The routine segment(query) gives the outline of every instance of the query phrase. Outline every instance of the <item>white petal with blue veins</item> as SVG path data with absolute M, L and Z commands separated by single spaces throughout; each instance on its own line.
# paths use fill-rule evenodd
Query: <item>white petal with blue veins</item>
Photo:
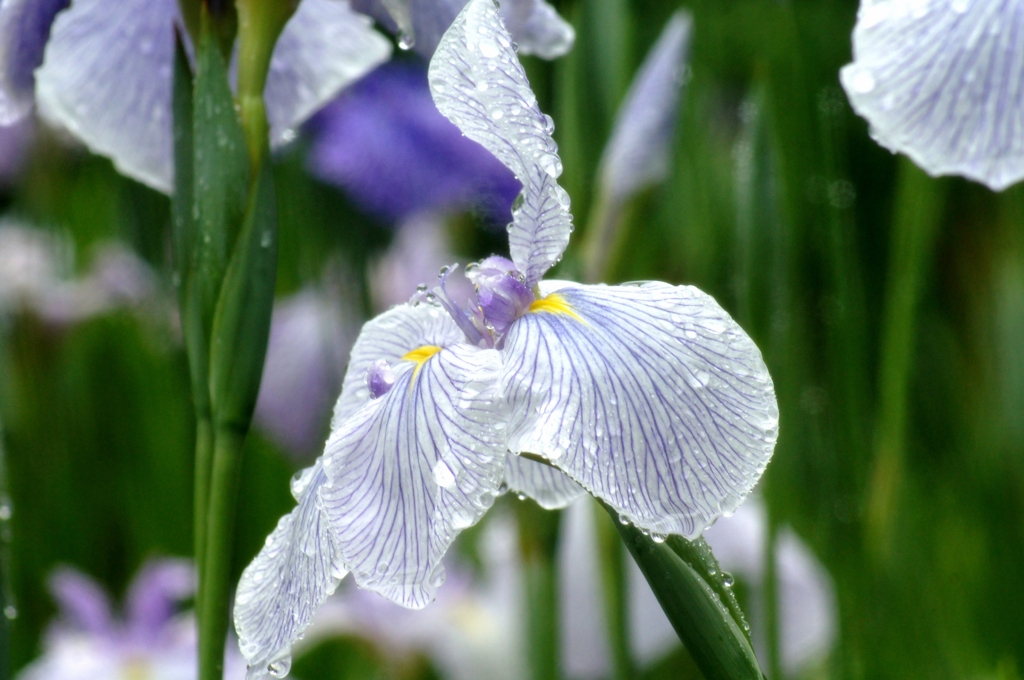
M 344 0 L 302 0 L 295 13 L 286 26 L 274 50 L 265 91 L 265 100 L 272 144 L 284 143 L 292 138 L 297 127 L 345 87 L 388 59 L 391 53 L 391 43 L 372 28 L 372 22 L 368 17 L 355 13 Z
M 367 371 L 375 361 L 384 360 L 394 367 L 402 356 L 419 347 L 426 346 L 438 346 L 443 347 L 465 341 L 465 337 L 452 318 L 438 305 L 423 303 L 415 306 L 406 304 L 398 305 L 379 315 L 364 325 L 352 349 L 348 367 L 344 378 L 342 392 L 335 406 L 332 421 L 332 430 L 338 430 L 351 415 L 371 398 L 366 382 Z
M 586 494 L 585 490 L 559 469 L 509 452 L 505 469 L 505 481 L 510 491 L 529 497 L 546 509 L 560 509 L 566 507 L 578 498 Z
M 1000 191 L 1024 177 L 1024 0 L 862 0 L 853 37 L 854 62 L 841 69 L 841 81 L 855 110 L 869 121 L 873 138 L 888 149 L 906 154 L 931 175 L 960 174 Z
M 581 286 L 559 282 L 542 282 L 543 299 L 513 325 L 505 339 L 502 385 L 511 411 L 508 438 L 510 451 L 541 454 L 635 525 L 655 533 L 695 537 L 718 516 L 735 509 L 758 480 L 774 449 L 778 424 L 778 411 L 772 382 L 757 346 L 712 298 L 692 287 L 654 283 L 632 286 Z
M 256 680 L 278 675 L 290 665 L 291 648 L 308 626 L 318 608 L 335 589 L 345 574 L 327 519 L 320 506 L 318 491 L 326 481 L 320 459 L 314 466 L 303 471 L 294 481 L 292 486 L 298 505 L 291 513 L 283 517 L 261 551 L 243 573 L 237 591 L 234 610 L 235 629 L 239 636 L 239 646 L 249 665 L 248 680 Z
M 512 41 L 492 0 L 470 0 L 443 37 L 431 62 L 429 72 L 430 87 L 438 109 L 468 137 L 480 143 L 511 169 L 524 188 L 513 212 L 513 221 L 509 231 L 510 255 L 531 286 L 559 259 L 568 243 L 572 227 L 568 195 L 556 182 L 563 169 L 552 135 L 553 123 L 539 108 L 524 71 L 512 46 Z
M 169 193 L 173 182 L 173 165 L 170 111 L 174 41 L 174 26 L 180 15 L 177 0 L 122 0 L 114 12 L 108 0 L 75 0 L 71 7 L 58 15 L 54 22 L 42 65 L 36 72 L 36 97 L 40 112 L 49 122 L 65 128 L 96 153 L 110 157 L 122 173 L 165 193 Z
M 459 531 L 475 524 L 491 505 L 500 488 L 505 462 L 505 406 L 498 393 L 500 362 L 499 352 L 463 344 L 420 354 L 419 361 L 400 361 L 395 364 L 396 382 L 391 390 L 361 407 L 330 436 L 325 453 L 325 469 L 330 480 L 320 493 L 345 564 L 361 587 L 374 590 L 404 607 L 421 608 L 429 603 L 444 579 L 443 556 Z

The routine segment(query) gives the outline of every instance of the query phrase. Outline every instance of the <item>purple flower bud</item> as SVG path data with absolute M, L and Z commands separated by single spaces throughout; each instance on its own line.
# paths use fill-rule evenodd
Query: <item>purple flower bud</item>
M 468 271 L 467 275 L 476 286 L 479 306 L 483 313 L 486 324 L 498 337 L 505 333 L 513 321 L 524 313 L 534 301 L 534 296 L 525 282 L 525 278 L 508 259 L 498 256 L 493 256 L 486 259 Z
M 366 378 L 366 383 L 372 398 L 378 398 L 388 392 L 394 385 L 396 378 L 393 370 L 386 360 L 379 359 L 368 368 Z

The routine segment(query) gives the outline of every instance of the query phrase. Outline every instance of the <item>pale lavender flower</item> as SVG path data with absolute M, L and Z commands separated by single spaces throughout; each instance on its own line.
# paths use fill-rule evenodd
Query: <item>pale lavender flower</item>
M 306 457 L 318 447 L 342 378 L 341 368 L 358 326 L 354 313 L 342 303 L 333 301 L 329 295 L 311 290 L 305 290 L 275 303 L 265 364 L 254 416 L 254 423 L 273 440 L 298 459 Z
M 171 86 L 174 50 L 174 28 L 182 24 L 178 0 L 123 0 L 115 8 L 104 0 L 75 0 L 71 3 L 51 0 L 6 0 L 0 7 L 0 121 L 14 121 L 29 113 L 35 101 L 43 118 L 73 134 L 95 152 L 110 157 L 121 172 L 167 194 L 173 183 L 171 116 Z M 295 128 L 344 87 L 390 57 L 390 44 L 372 29 L 369 19 L 352 11 L 344 0 L 302 0 L 276 45 L 267 82 L 265 96 L 272 145 L 280 145 L 293 137 Z
M 784 527 L 777 533 L 775 550 L 781 662 L 787 675 L 796 676 L 824 660 L 831 649 L 837 633 L 837 614 L 834 585 L 827 571 L 810 549 L 789 527 Z M 733 516 L 721 518 L 705 532 L 705 537 L 723 569 L 742 579 L 750 586 L 752 599 L 750 611 L 753 638 L 759 657 L 766 658 L 766 603 L 765 564 L 767 532 L 767 514 L 763 501 L 755 497 L 740 507 Z
M 454 259 L 445 226 L 440 215 L 430 212 L 419 212 L 401 223 L 388 249 L 370 268 L 370 295 L 376 309 L 382 311 L 408 300 L 411 291 L 434 280 L 440 268 Z
M 390 222 L 410 221 L 419 215 L 479 206 L 488 214 L 504 216 L 520 188 L 512 173 L 477 143 L 463 136 L 456 126 L 439 113 L 431 98 L 425 71 L 414 63 L 389 63 L 379 68 L 338 97 L 315 117 L 309 126 L 313 139 L 308 162 L 315 177 L 344 188 L 361 208 Z
M 562 506 L 585 489 L 615 509 L 622 519 L 654 534 L 699 535 L 717 516 L 734 510 L 758 480 L 774 449 L 779 416 L 771 379 L 755 344 L 713 299 L 694 288 L 656 282 L 630 286 L 586 286 L 541 278 L 561 257 L 572 229 L 568 195 L 555 181 L 562 170 L 549 118 L 541 112 L 495 6 L 490 0 L 471 0 L 442 40 L 431 64 L 430 82 L 439 110 L 511 169 L 524 187 L 509 225 L 510 260 L 490 259 L 471 271 L 468 288 L 456 292 L 451 271 L 442 271 L 441 285 L 419 303 L 396 306 L 365 325 L 354 346 L 324 455 L 292 483 L 298 507 L 283 519 L 241 578 L 234 617 L 252 678 L 286 670 L 292 643 L 308 625 L 313 613 L 349 571 L 357 583 L 411 609 L 430 603 L 446 575 L 441 559 L 459 532 L 477 522 L 505 487 Z M 367 384 L 368 370 L 383 358 L 395 373 L 394 387 L 373 399 Z M 499 297 L 512 304 L 481 304 Z
M 355 9 L 371 15 L 400 37 L 400 45 L 414 48 L 416 52 L 428 59 L 432 56 L 443 35 L 466 4 L 468 0 L 354 0 Z M 553 59 L 564 55 L 573 47 L 576 31 L 544 0 L 505 0 L 500 7 L 501 16 L 512 37 L 517 43 L 521 54 L 538 56 L 545 59 Z
M 889 150 L 905 154 L 931 175 L 960 175 L 984 184 L 994 190 L 1002 190 L 1024 177 L 1024 6 L 1022 0 L 861 0 L 853 40 L 853 62 L 843 68 L 839 77 L 856 112 L 868 120 L 872 137 Z
M 189 562 L 182 560 L 158 560 L 147 563 L 133 582 L 127 594 L 122 617 L 115 617 L 109 599 L 100 586 L 87 576 L 68 568 L 59 570 L 50 578 L 50 588 L 59 608 L 59 617 L 47 633 L 43 655 L 20 672 L 17 680 L 95 680 L 113 678 L 152 678 L 156 680 L 189 680 L 197 676 L 195 621 L 191 613 L 178 613 L 178 605 L 193 594 L 195 586 L 194 572 Z M 244 678 L 244 662 L 233 645 L 229 645 L 225 659 L 224 680 L 234 680 Z

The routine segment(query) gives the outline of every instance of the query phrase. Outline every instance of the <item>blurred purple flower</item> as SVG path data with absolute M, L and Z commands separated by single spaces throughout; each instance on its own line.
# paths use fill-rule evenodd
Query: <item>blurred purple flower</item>
M 390 222 L 399 222 L 423 211 L 439 211 L 476 206 L 482 208 L 489 217 L 504 224 L 509 219 L 511 204 L 522 187 L 511 172 L 479 144 L 463 136 L 457 127 L 439 113 L 430 95 L 425 69 L 410 63 L 387 63 L 357 83 L 319 112 L 309 124 L 314 137 L 309 159 L 312 172 L 321 179 L 345 189 L 362 208 Z
M 172 678 L 186 680 L 196 677 L 196 640 L 194 617 L 189 613 L 177 614 L 178 603 L 194 594 L 195 578 L 190 562 L 183 560 L 155 560 L 146 564 L 132 583 L 127 595 L 122 619 L 115 618 L 108 596 L 95 581 L 74 569 L 61 568 L 50 578 L 50 589 L 59 607 L 59 617 L 47 633 L 44 655 L 20 672 L 17 680 L 97 680 L 111 678 Z M 228 645 L 225 661 L 225 680 L 241 680 L 245 673 L 245 665 L 235 645 Z
M 318 452 L 333 403 L 340 388 L 342 377 L 341 369 L 360 323 L 353 312 L 347 312 L 340 303 L 335 303 L 326 296 L 311 290 L 306 290 L 275 303 L 264 371 L 254 417 L 255 424 L 278 444 L 297 457 Z

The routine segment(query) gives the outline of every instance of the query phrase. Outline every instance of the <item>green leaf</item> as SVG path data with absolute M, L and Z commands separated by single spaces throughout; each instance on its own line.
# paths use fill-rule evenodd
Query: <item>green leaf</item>
M 205 30 L 200 40 L 197 56 L 193 117 L 193 204 L 192 217 L 195 221 L 190 272 L 186 282 L 186 305 L 182 314 L 198 410 L 206 401 L 208 413 L 209 340 L 221 284 L 245 211 L 250 179 L 247 149 L 228 83 L 226 68 L 215 35 Z
M 717 563 L 703 539 L 693 542 L 674 537 L 663 543 L 657 543 L 634 526 L 622 524 L 614 511 L 607 507 L 625 544 L 647 580 L 675 630 L 707 680 L 762 680 L 763 676 L 747 635 L 738 605 L 721 580 Z
M 247 431 L 258 393 L 268 340 L 275 285 L 277 253 L 277 227 L 276 198 L 268 162 L 263 162 L 252 193 L 244 224 L 227 271 L 218 304 L 212 331 L 210 387 L 217 427 L 228 426 L 240 432 Z

